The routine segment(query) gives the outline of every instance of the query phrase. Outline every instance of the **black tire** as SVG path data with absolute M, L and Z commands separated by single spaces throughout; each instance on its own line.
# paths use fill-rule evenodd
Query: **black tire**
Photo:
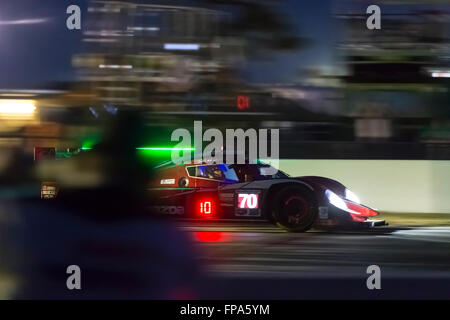
M 311 228 L 317 215 L 317 206 L 313 193 L 304 187 L 296 186 L 289 186 L 280 190 L 275 196 L 272 202 L 272 217 L 275 224 L 281 228 L 291 232 L 305 232 Z

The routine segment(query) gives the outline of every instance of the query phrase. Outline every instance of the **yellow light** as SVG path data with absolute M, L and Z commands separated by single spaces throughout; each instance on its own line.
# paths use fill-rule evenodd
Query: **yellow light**
M 33 100 L 10 99 L 0 99 L 0 114 L 13 115 L 18 115 L 22 116 L 27 115 L 31 115 L 35 112 L 36 108 L 35 101 Z
M 18 93 L 3 93 L 5 94 L 0 94 L 0 96 L 5 97 L 33 97 L 37 95 L 35 94 Z

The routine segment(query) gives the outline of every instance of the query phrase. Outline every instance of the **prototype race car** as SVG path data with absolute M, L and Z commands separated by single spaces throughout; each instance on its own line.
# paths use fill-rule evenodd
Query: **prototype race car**
M 318 229 L 341 228 L 368 228 L 385 225 L 385 221 L 369 219 L 378 215 L 377 211 L 361 204 L 358 197 L 341 183 L 324 177 L 312 176 L 292 177 L 263 163 L 251 164 L 218 164 L 208 160 L 202 161 L 198 164 L 186 164 L 176 165 L 169 161 L 155 168 L 153 179 L 148 183 L 149 207 L 153 213 L 184 219 L 190 219 L 238 221 L 267 221 L 289 231 L 298 232 L 306 231 L 313 227 Z M 35 160 L 64 158 L 76 155 L 81 151 L 62 153 L 56 152 L 54 148 L 35 148 Z M 41 198 L 46 199 L 57 198 L 59 191 L 58 183 L 46 181 L 41 184 Z
M 256 221 L 269 221 L 286 230 L 296 232 L 302 232 L 312 228 L 325 228 L 338 227 L 345 228 L 372 227 L 386 225 L 385 221 L 369 219 L 378 215 L 377 211 L 361 204 L 358 197 L 339 182 L 328 178 L 313 176 L 291 177 L 279 170 L 275 170 L 266 164 L 216 164 L 205 161 L 200 164 L 192 165 L 187 164 L 177 165 L 170 163 L 160 166 L 157 170 L 154 181 L 148 186 L 155 202 L 151 208 L 158 213 L 186 219 L 235 220 Z

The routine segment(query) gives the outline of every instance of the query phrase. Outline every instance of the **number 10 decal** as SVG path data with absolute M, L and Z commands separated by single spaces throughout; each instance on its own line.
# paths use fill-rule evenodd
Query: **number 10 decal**
M 238 194 L 238 207 L 241 209 L 257 209 L 258 207 L 258 198 L 259 194 Z

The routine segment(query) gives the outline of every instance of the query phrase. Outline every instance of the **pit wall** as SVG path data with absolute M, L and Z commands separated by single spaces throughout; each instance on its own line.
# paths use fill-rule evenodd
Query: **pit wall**
M 450 161 L 406 160 L 311 160 L 281 159 L 279 163 L 279 168 L 292 176 L 300 176 L 311 175 L 322 176 L 334 179 L 342 183 L 358 195 L 362 203 L 381 211 L 415 213 L 450 213 Z

